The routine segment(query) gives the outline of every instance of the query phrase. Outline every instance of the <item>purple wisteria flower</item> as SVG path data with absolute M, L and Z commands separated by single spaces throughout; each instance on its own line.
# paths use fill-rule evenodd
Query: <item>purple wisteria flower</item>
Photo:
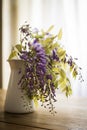
M 55 50 L 53 50 L 53 55 L 52 56 L 53 60 L 57 60 L 58 62 L 59 58 L 57 55 Z

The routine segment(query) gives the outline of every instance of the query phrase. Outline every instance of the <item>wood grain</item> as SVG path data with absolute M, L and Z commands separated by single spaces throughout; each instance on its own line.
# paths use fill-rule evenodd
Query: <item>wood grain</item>
M 1 92 L 0 95 L 0 119 L 1 123 L 5 123 L 5 126 L 10 127 L 9 128 L 13 125 L 15 125 L 15 127 L 19 127 L 18 130 L 20 130 L 20 128 L 20 127 L 26 127 L 26 129 L 24 130 L 28 130 L 27 129 L 27 127 L 31 128 L 37 129 L 56 130 L 87 130 L 87 98 L 74 98 L 72 97 L 68 99 L 67 100 L 64 96 L 60 95 L 58 97 L 58 101 L 56 105 L 57 110 L 57 114 L 54 116 L 50 114 L 49 113 L 49 112 L 44 109 L 40 107 L 34 112 L 29 114 L 19 114 L 5 113 L 4 110 L 5 92 Z M 1 124 L 0 127 L 2 126 L 4 127 L 4 124 Z M 9 126 L 7 125 L 9 124 Z M 2 130 L 1 128 L 0 130 Z M 34 129 L 30 129 L 32 130 Z M 22 130 L 22 128 L 21 129 Z
M 2 122 L 0 122 L 0 130 L 44 130 L 46 129 L 34 128 L 32 127 L 19 125 L 6 123 Z

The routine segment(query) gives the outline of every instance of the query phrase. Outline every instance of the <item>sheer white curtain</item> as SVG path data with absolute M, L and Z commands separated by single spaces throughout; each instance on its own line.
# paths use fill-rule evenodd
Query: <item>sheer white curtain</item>
M 55 25 L 54 32 L 58 32 L 61 27 L 63 31 L 63 34 L 62 43 L 67 50 L 68 53 L 74 57 L 76 57 L 80 60 L 78 60 L 78 64 L 83 68 L 83 75 L 86 81 L 87 73 L 87 57 L 86 59 L 87 51 L 86 52 L 87 44 L 87 31 L 86 33 L 87 29 L 87 1 L 85 0 L 21 0 L 2 0 L 4 1 L 3 4 L 3 86 L 6 87 L 7 87 L 9 76 L 10 71 L 8 71 L 8 75 L 5 75 L 8 68 L 6 61 L 10 52 L 8 46 L 10 46 L 15 43 L 18 42 L 19 37 L 18 36 L 18 28 L 26 21 L 28 21 L 31 25 L 33 27 L 43 28 L 47 29 L 50 25 Z M 87 87 L 86 83 L 84 83 L 82 84 L 77 81 L 76 81 L 72 83 L 73 93 L 73 95 L 87 96 Z M 6 7 L 6 2 L 8 2 L 7 5 Z M 6 17 L 7 15 L 7 19 Z M 8 28 L 9 26 L 9 30 Z

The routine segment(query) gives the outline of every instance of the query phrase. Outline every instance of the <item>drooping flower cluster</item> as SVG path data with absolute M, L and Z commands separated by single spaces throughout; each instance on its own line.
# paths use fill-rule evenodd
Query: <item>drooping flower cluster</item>
M 72 58 L 67 55 L 66 51 L 59 43 L 59 42 L 61 39 L 62 35 L 62 31 L 60 30 L 57 36 L 50 33 L 51 30 L 53 26 L 52 26 L 46 31 L 39 31 L 38 29 L 33 31 L 31 29 L 29 25 L 27 24 L 28 25 L 24 25 L 19 29 L 20 31 L 20 40 L 21 44 L 19 44 L 15 45 L 13 50 L 9 58 L 10 59 L 11 59 L 15 56 L 24 61 L 25 61 L 25 71 L 20 80 L 18 84 L 22 90 L 24 90 L 29 99 L 34 99 L 35 102 L 39 101 L 37 100 L 41 101 L 43 106 L 46 107 L 48 106 L 50 112 L 54 114 L 55 112 L 53 102 L 57 101 L 56 100 L 56 89 L 60 89 L 63 93 L 64 91 L 67 97 L 68 96 L 72 94 L 71 84 L 69 79 L 67 76 L 67 67 L 70 71 L 70 72 L 75 79 L 78 74 L 78 67 L 75 63 Z

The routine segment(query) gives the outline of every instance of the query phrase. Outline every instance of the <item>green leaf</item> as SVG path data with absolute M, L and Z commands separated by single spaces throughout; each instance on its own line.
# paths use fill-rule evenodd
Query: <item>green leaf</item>
M 66 79 L 66 74 L 64 70 L 62 68 L 60 71 L 60 76 L 64 79 Z
M 15 48 L 20 52 L 22 49 L 22 45 L 21 44 L 17 44 L 16 46 L 15 44 Z
M 53 39 L 54 38 L 46 38 L 46 40 L 44 40 L 45 45 L 46 44 L 49 43 L 52 43 Z
M 57 73 L 61 72 L 58 70 L 60 69 L 55 67 L 51 70 L 53 70 L 53 72 Z
M 70 72 L 72 72 L 74 68 L 74 64 L 73 63 L 71 67 L 70 65 Z
M 77 69 L 76 71 L 75 67 L 72 73 L 72 74 L 75 79 L 78 74 Z
M 59 84 L 61 89 L 64 89 L 66 86 L 66 80 L 63 80 L 62 79 L 61 84 Z
M 36 107 L 38 107 L 38 101 L 34 96 L 34 102 Z
M 52 65 L 55 66 L 57 66 L 59 63 L 59 61 L 52 61 Z
M 70 83 L 69 79 L 67 79 L 63 81 L 59 86 L 60 87 L 62 92 L 64 92 L 67 97 L 72 94 L 71 84 Z
M 13 50 L 10 55 L 8 59 L 9 60 L 10 60 L 16 56 L 17 56 L 17 52 L 14 50 Z
M 62 30 L 61 28 L 58 34 L 58 40 L 61 40 L 62 36 Z
M 59 48 L 57 52 L 58 55 L 60 59 L 64 59 L 66 54 L 66 52 L 63 48 Z
M 41 35 L 37 35 L 39 34 L 35 35 L 35 38 L 39 39 L 37 38 L 43 38 L 43 36 Z
M 68 86 L 66 86 L 66 95 L 67 97 L 71 95 L 72 94 L 72 90 L 70 85 Z
M 51 44 L 50 49 L 53 50 L 54 50 L 54 49 L 59 47 L 58 44 L 59 43 L 53 43 L 55 44 Z
M 60 78 L 58 82 L 60 86 L 64 81 L 64 79 L 62 78 Z
M 59 82 L 57 79 L 56 81 L 54 81 L 55 88 L 58 88 Z
M 54 25 L 51 25 L 47 31 L 48 32 L 50 32 L 54 27 Z

